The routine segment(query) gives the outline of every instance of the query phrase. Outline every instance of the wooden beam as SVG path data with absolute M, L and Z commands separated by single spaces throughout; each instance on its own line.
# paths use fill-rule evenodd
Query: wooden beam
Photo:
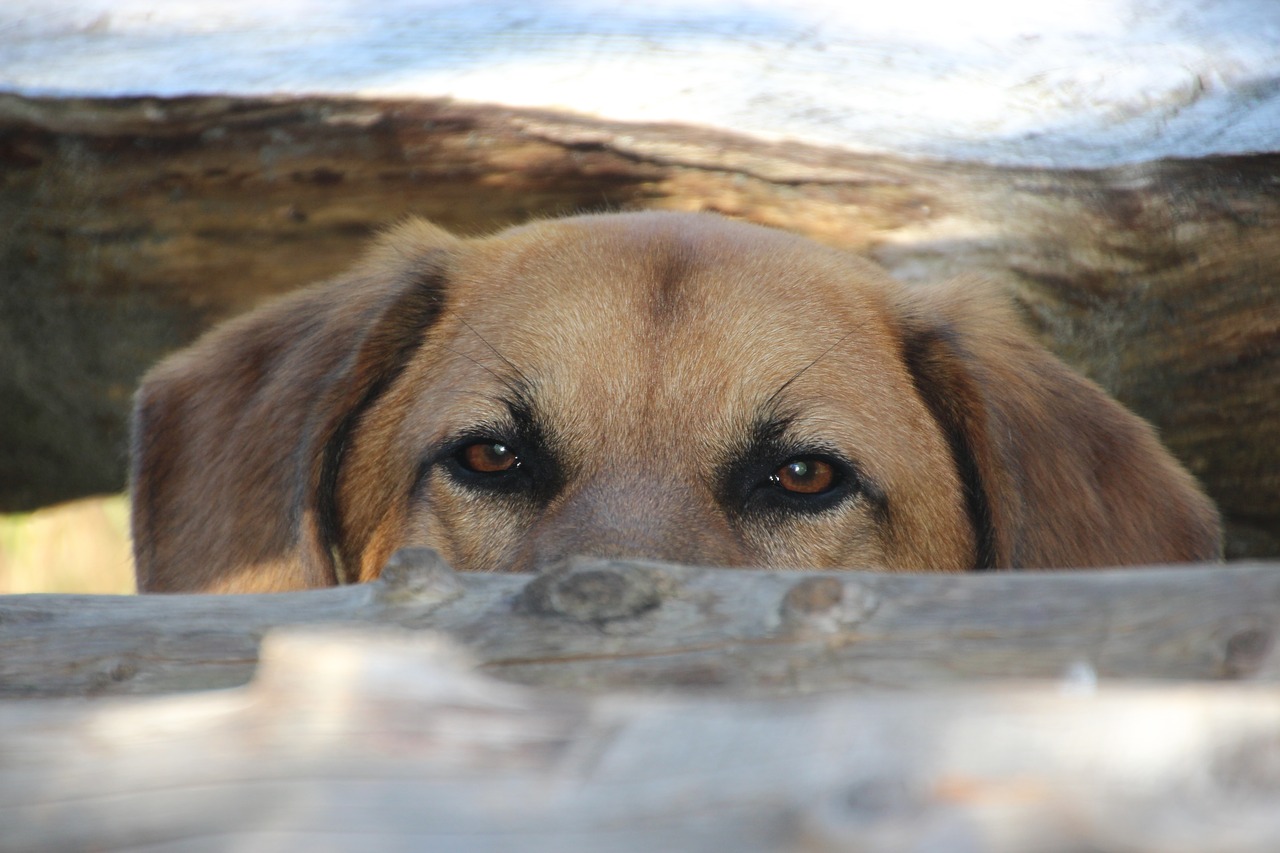
M 956 576 L 754 571 L 606 560 L 577 560 L 543 575 L 455 574 L 430 550 L 407 550 L 394 556 L 383 579 L 373 584 L 277 595 L 213 596 L 0 596 L 0 696 L 16 697 L 139 694 L 233 686 L 250 680 L 262 638 L 272 627 L 345 624 L 399 626 L 441 632 L 468 649 L 484 672 L 508 681 L 596 690 L 713 688 L 748 695 L 789 695 L 855 687 L 908 689 L 1007 678 L 1280 680 L 1280 566 L 1270 564 Z

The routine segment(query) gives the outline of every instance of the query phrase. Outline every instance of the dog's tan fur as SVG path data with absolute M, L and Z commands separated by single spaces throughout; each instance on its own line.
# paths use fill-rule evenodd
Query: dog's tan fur
M 528 225 L 484 239 L 462 240 L 416 220 L 393 231 L 349 274 L 233 321 L 157 367 L 145 380 L 136 404 L 133 480 L 135 546 L 140 590 L 278 591 L 374 578 L 393 550 L 416 543 L 437 548 L 460 570 L 532 570 L 577 553 L 658 558 L 705 564 L 961 571 L 977 568 L 1070 567 L 1214 559 L 1220 548 L 1214 508 L 1141 421 L 1027 339 L 1010 316 L 975 283 L 908 290 L 865 261 L 788 234 L 709 216 L 647 213 L 573 218 Z M 842 499 L 812 511 L 778 510 L 763 474 L 812 450 L 851 463 Z M 445 449 L 470 435 L 502 439 L 528 460 L 515 490 L 496 492 L 453 476 Z

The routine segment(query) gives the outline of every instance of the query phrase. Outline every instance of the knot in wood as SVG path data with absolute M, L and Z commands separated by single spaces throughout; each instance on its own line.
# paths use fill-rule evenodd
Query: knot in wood
M 408 548 L 395 551 L 383 567 L 377 590 L 377 599 L 384 604 L 403 604 L 438 605 L 462 596 L 466 590 L 457 575 L 437 551 L 427 548 Z
M 1246 677 L 1255 673 L 1260 669 L 1271 651 L 1273 643 L 1273 634 L 1269 629 L 1258 627 L 1246 627 L 1231 634 L 1225 644 L 1223 662 L 1224 676 L 1235 678 Z
M 112 659 L 103 662 L 99 670 L 90 677 L 86 693 L 91 696 L 101 692 L 107 692 L 115 685 L 135 679 L 139 672 L 137 662 L 127 660 Z
M 520 610 L 541 615 L 558 616 L 585 623 L 599 623 L 637 617 L 661 605 L 669 581 L 662 572 L 650 567 L 603 564 L 592 562 L 571 561 L 568 565 L 541 575 L 527 584 L 518 601 Z
M 837 632 L 857 625 L 873 612 L 878 602 L 873 592 L 858 584 L 831 577 L 808 577 L 799 581 L 788 590 L 780 605 L 780 615 L 783 626 L 792 629 L 816 630 L 822 632 Z

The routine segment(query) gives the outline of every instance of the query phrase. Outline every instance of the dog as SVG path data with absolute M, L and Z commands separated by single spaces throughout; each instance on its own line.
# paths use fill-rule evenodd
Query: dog
M 1215 508 L 1144 422 L 1033 342 L 1004 303 L 978 282 L 907 287 L 867 260 L 788 233 L 706 214 L 648 212 L 590 215 L 532 223 L 482 238 L 462 239 L 417 219 L 388 232 L 349 273 L 232 320 L 152 369 L 135 398 L 131 470 L 132 528 L 140 591 L 278 592 L 371 580 L 399 547 L 434 547 L 459 571 L 537 571 L 575 554 L 646 558 L 716 566 L 941 571 L 1081 567 L 1215 560 L 1222 535 Z

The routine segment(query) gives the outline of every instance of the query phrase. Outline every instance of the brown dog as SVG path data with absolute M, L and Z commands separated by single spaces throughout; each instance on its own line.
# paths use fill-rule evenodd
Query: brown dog
M 992 568 L 1065 567 L 1215 559 L 1221 543 L 1216 511 L 1144 423 L 1029 341 L 1007 315 L 971 285 L 908 290 L 865 261 L 785 233 L 705 215 L 642 213 L 546 221 L 477 240 L 461 240 L 421 221 L 396 228 L 353 272 L 227 324 L 153 370 L 137 397 L 132 481 L 138 582 L 140 590 L 268 591 L 369 580 L 400 546 L 430 545 L 463 570 L 533 570 L 575 553 L 658 558 L 701 564 L 957 571 Z

